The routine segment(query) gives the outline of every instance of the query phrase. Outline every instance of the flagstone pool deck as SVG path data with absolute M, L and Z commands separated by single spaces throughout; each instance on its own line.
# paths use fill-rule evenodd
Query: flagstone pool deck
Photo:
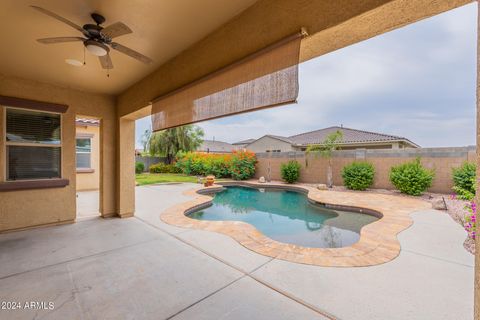
M 354 320 L 473 319 L 473 299 L 474 257 L 462 247 L 466 232 L 444 212 L 430 209 L 421 210 L 410 214 L 413 224 L 397 235 L 401 249 L 398 256 L 391 261 L 367 267 L 325 267 L 292 262 L 259 254 L 243 246 L 231 237 L 221 233 L 172 226 L 159 219 L 167 209 L 192 200 L 192 194 L 186 191 L 198 187 L 194 184 L 141 186 L 136 188 L 136 216 L 128 219 L 92 219 L 68 225 L 33 229 L 0 235 L 0 296 L 2 301 L 53 301 L 56 308 L 50 310 L 0 310 L 0 319 L 276 319 L 350 319 Z
M 387 262 L 397 257 L 400 252 L 400 244 L 396 235 L 411 226 L 413 221 L 409 214 L 418 211 L 432 209 L 431 203 L 421 200 L 382 194 L 366 193 L 341 192 L 328 190 L 319 190 L 310 186 L 298 184 L 290 185 L 278 182 L 270 183 L 260 183 L 252 181 L 245 182 L 227 182 L 209 187 L 199 186 L 183 193 L 193 199 L 170 208 L 161 214 L 161 218 L 164 222 L 181 227 L 204 230 L 222 233 L 231 237 L 245 247 L 257 253 L 270 257 L 287 261 L 312 265 L 338 267 L 352 267 L 371 266 Z M 372 214 L 380 219 L 363 227 L 359 241 L 349 247 L 335 248 L 309 248 L 278 242 L 267 237 L 250 224 L 238 221 L 201 221 L 189 218 L 188 213 L 203 206 L 207 206 L 211 201 L 212 197 L 204 194 L 221 190 L 222 185 L 239 185 L 262 188 L 280 188 L 304 193 L 312 202 L 323 204 L 333 208 L 357 211 L 361 214 Z

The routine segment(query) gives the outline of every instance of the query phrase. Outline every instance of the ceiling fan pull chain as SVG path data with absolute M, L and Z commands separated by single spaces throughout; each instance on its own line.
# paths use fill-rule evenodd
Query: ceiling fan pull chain
M 86 65 L 85 50 L 86 50 L 85 46 L 83 46 L 83 65 Z

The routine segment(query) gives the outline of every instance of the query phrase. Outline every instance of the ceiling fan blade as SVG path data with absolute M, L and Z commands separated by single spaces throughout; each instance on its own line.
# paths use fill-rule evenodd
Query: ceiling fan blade
M 117 22 L 113 24 L 108 26 L 101 30 L 101 33 L 106 36 L 112 39 L 116 37 L 131 33 L 132 33 L 132 31 L 128 26 L 121 22 Z
M 31 7 L 41 12 L 58 20 L 66 24 L 79 31 L 83 34 L 84 32 L 83 28 L 69 20 L 58 15 L 57 14 L 43 8 L 37 6 L 33 6 L 33 4 Z
M 111 59 L 108 53 L 107 55 L 103 56 L 99 56 L 99 60 L 101 65 L 103 69 L 113 69 L 113 64 Z
M 147 64 L 154 62 L 149 58 L 141 54 L 134 50 L 117 43 L 113 42 L 112 41 L 111 46 L 112 48 L 133 58 Z
M 70 42 L 79 41 L 83 41 L 86 39 L 79 37 L 53 37 L 51 38 L 47 38 L 37 39 L 37 41 L 43 44 L 52 44 Z

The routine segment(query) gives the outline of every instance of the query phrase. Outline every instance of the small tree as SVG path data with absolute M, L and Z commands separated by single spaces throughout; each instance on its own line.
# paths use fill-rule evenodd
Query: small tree
M 332 152 L 339 149 L 339 144 L 343 138 L 343 133 L 339 130 L 335 131 L 337 132 L 330 133 L 322 143 L 318 145 L 309 145 L 306 151 L 307 155 L 311 153 L 318 154 L 327 159 L 328 159 L 327 176 L 327 185 L 330 189 L 333 185 L 332 160 Z
M 182 151 L 185 152 L 194 151 L 202 144 L 204 133 L 200 127 L 192 125 L 183 126 L 172 128 L 153 133 L 149 130 L 146 130 L 142 137 L 142 140 L 144 144 L 144 149 L 149 151 L 150 155 L 155 156 L 166 156 L 168 164 L 172 163 L 177 153 Z

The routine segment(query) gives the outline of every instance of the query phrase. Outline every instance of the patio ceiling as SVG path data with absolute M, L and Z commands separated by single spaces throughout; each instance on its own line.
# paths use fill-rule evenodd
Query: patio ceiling
M 155 70 L 161 65 L 210 33 L 256 2 L 256 0 L 181 0 L 169 1 L 147 0 L 97 0 L 75 1 L 51 0 L 2 0 L 0 4 L 0 36 L 3 48 L 0 52 L 0 73 L 65 86 L 92 92 L 117 94 Z M 29 7 L 31 5 L 36 5 L 54 12 L 80 25 L 93 22 L 89 15 L 93 12 L 97 12 L 105 16 L 106 20 L 105 26 L 121 20 L 132 29 L 134 33 L 115 38 L 118 42 L 152 58 L 154 63 L 145 65 L 114 50 L 110 52 L 114 67 L 108 79 L 106 70 L 102 69 L 97 58 L 86 52 L 86 66 L 76 67 L 66 64 L 65 59 L 75 59 L 83 62 L 83 45 L 79 42 L 45 45 L 36 42 L 37 38 L 68 36 L 79 36 L 80 34 L 72 28 Z

